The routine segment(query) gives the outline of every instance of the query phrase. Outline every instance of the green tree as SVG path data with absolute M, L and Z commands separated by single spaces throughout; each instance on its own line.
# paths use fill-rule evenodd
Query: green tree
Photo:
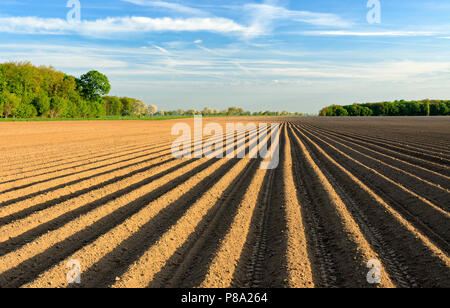
M 118 97 L 112 96 L 105 96 L 107 97 L 103 97 L 103 99 L 105 103 L 105 110 L 107 115 L 110 115 L 117 116 L 121 115 L 123 109 L 123 105 L 121 101 Z
M 347 111 L 349 116 L 360 116 L 361 114 L 361 108 L 358 104 L 354 104 L 349 106 L 344 106 L 344 107 Z
M 425 108 L 423 109 L 425 109 L 424 112 L 427 116 L 430 116 L 431 112 L 430 105 L 430 100 L 428 99 L 424 101 Z
M 122 97 L 124 98 L 120 98 L 120 100 L 122 104 L 122 114 L 125 110 L 126 111 L 130 114 L 131 114 L 131 108 L 133 104 L 134 104 L 136 100 L 126 97 Z
M 64 117 L 66 113 L 68 105 L 68 101 L 62 98 L 58 97 L 52 97 L 50 100 L 50 109 L 49 114 L 51 118 L 57 118 Z
M 29 104 L 23 101 L 19 105 L 16 109 L 14 113 L 15 116 L 19 118 L 31 118 L 36 116 L 37 115 L 37 111 L 35 107 L 31 104 Z
M 92 118 L 98 118 L 106 115 L 106 112 L 103 100 L 99 97 L 98 98 L 98 99 L 94 101 L 89 102 L 88 105 L 88 116 Z
M 6 90 L 7 83 L 6 72 L 6 67 L 4 65 L 0 65 L 0 93 L 1 93 Z M 1 112 L 0 115 L 2 114 Z
M 89 116 L 89 109 L 88 102 L 87 102 L 81 98 L 79 98 L 79 99 L 75 101 L 76 111 L 77 109 L 77 114 L 79 117 L 86 118 Z
M 374 104 L 369 104 L 371 105 L 367 107 L 372 110 L 372 114 L 375 116 L 382 116 L 386 115 L 386 111 L 384 103 L 376 103 Z
M 326 107 L 320 110 L 322 111 L 319 112 L 319 116 L 323 117 L 330 116 L 328 115 L 329 113 L 329 107 Z
M 50 100 L 45 94 L 41 93 L 38 96 L 33 99 L 32 104 L 35 108 L 37 110 L 37 114 L 40 116 L 47 116 L 50 110 Z
M 335 113 L 336 116 L 347 116 L 349 115 L 346 109 L 340 106 L 336 106 Z
M 97 71 L 93 70 L 81 76 L 77 81 L 79 87 L 80 87 L 83 94 L 84 98 L 90 101 L 97 101 L 102 95 L 106 95 L 110 92 L 111 88 L 108 77 Z
M 385 104 L 386 115 L 391 116 L 395 116 L 399 115 L 399 107 L 397 103 L 387 102 Z
M 370 108 L 366 107 L 361 107 L 361 116 L 371 116 L 373 115 L 373 111 Z
M 444 103 L 445 102 L 441 102 L 440 104 L 439 102 L 440 115 L 450 115 L 450 102 Z
M 235 107 L 231 107 L 227 110 L 226 114 L 231 115 L 241 115 L 245 112 L 244 111 L 242 108 Z
M 15 113 L 16 109 L 20 104 L 21 102 L 21 98 L 14 94 L 7 91 L 6 91 L 0 96 L 2 96 L 3 106 L 3 111 L 5 118 L 7 118 L 11 115 Z

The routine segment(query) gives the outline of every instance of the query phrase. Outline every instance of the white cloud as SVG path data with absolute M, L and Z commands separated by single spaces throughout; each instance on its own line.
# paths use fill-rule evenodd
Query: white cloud
M 385 37 L 418 36 L 432 36 L 437 34 L 436 32 L 416 31 L 382 31 L 374 32 L 376 31 L 371 32 L 371 31 L 367 32 L 361 31 L 306 31 L 299 33 L 304 35 L 321 36 L 358 36 L 365 37 L 365 36 L 369 37 L 380 36 Z
M 9 33 L 32 34 L 40 33 L 51 34 L 58 34 L 67 31 L 72 30 L 75 26 L 70 24 L 66 21 L 62 19 L 53 18 L 49 18 L 45 19 L 36 17 L 0 17 L 0 32 Z
M 197 40 L 193 42 L 196 44 L 201 44 L 204 42 L 201 40 Z
M 134 16 L 128 17 L 110 17 L 94 20 L 86 20 L 76 23 L 70 23 L 63 19 L 57 18 L 42 18 L 33 16 L 25 17 L 0 17 L 0 33 L 37 34 L 48 34 L 52 35 L 65 34 L 77 34 L 94 37 L 112 37 L 116 38 L 117 34 L 139 33 L 173 31 L 188 31 L 192 32 L 203 31 L 226 34 L 232 34 L 247 38 L 270 34 L 276 22 L 299 22 L 317 26 L 340 27 L 348 27 L 348 23 L 335 14 L 319 13 L 304 11 L 293 11 L 277 5 L 278 0 L 267 0 L 262 4 L 246 4 L 240 7 L 240 12 L 247 20 L 246 24 L 240 24 L 232 19 L 212 16 L 208 12 L 185 6 L 174 2 L 143 0 L 121 0 L 123 1 L 143 6 L 159 7 L 194 16 L 187 18 L 164 17 L 154 18 Z M 195 44 L 200 44 L 202 40 L 196 40 Z
M 0 63 L 12 61 L 15 62 L 28 61 L 38 66 L 43 65 L 45 66 L 50 65 L 69 73 L 80 70 L 85 71 L 95 68 L 105 70 L 110 70 L 125 69 L 130 65 L 127 62 L 104 54 L 96 54 L 73 48 L 65 49 L 54 46 L 52 50 L 48 49 L 44 51 L 40 48 L 35 50 L 31 53 L 33 46 L 29 46 L 28 49 L 15 49 L 13 53 L 8 49 L 3 49 L 5 47 L 1 47 L 4 51 L 0 52 Z
M 292 22 L 305 23 L 316 26 L 320 26 L 337 27 L 341 28 L 350 26 L 350 23 L 346 21 L 334 14 L 305 11 L 300 11 L 290 10 L 284 7 L 278 5 L 279 0 L 264 0 L 263 4 L 252 3 L 239 6 L 225 6 L 243 13 L 248 19 L 248 26 L 242 30 L 242 35 L 246 37 L 255 37 L 269 34 L 277 21 L 287 21 Z M 178 12 L 194 15 L 208 15 L 208 12 L 171 2 L 147 0 L 121 0 L 123 1 L 143 6 L 162 7 Z
M 141 6 L 156 7 L 162 8 L 181 13 L 185 14 L 196 15 L 204 15 L 207 13 L 203 11 L 198 9 L 185 6 L 177 3 L 162 1 L 140 0 L 122 0 L 122 1 L 130 3 Z
M 256 49 L 237 54 L 232 50 L 212 50 L 199 45 L 193 49 L 171 49 L 169 58 L 164 52 L 165 48 L 154 45 L 150 48 L 117 48 L 55 45 L 11 44 L 0 44 L 0 62 L 29 60 L 36 65 L 52 65 L 59 69 L 72 74 L 78 75 L 90 69 L 96 69 L 112 76 L 116 82 L 130 78 L 134 80 L 144 80 L 148 82 L 172 80 L 174 78 L 181 82 L 187 81 L 190 76 L 195 76 L 200 81 L 208 82 L 210 77 L 221 78 L 226 81 L 244 81 L 255 84 L 260 84 L 274 80 L 278 80 L 280 84 L 290 84 L 308 80 L 314 83 L 322 81 L 337 81 L 349 84 L 358 81 L 370 81 L 376 83 L 401 83 L 408 84 L 417 83 L 432 84 L 447 80 L 450 75 L 450 60 L 432 61 L 407 60 L 395 61 L 375 61 L 369 64 L 364 61 L 356 61 L 331 64 L 325 61 L 301 61 L 301 57 L 297 60 L 279 58 L 268 50 Z
M 366 79 L 375 78 L 380 81 L 401 81 L 428 80 L 434 76 L 445 74 L 446 75 L 450 74 L 450 62 L 441 61 L 437 62 L 427 61 L 414 61 L 404 60 L 406 61 L 401 61 L 380 63 L 374 66 L 369 66 L 367 65 L 361 66 L 361 73 Z
M 170 52 L 164 48 L 156 45 L 153 46 L 153 47 L 160 51 L 162 53 L 168 55 L 170 55 Z
M 138 33 L 172 31 L 176 32 L 181 31 L 188 31 L 193 32 L 200 31 L 204 31 L 220 33 L 244 33 L 248 31 L 247 27 L 240 25 L 229 19 L 223 18 L 190 18 L 186 19 L 176 18 L 121 17 L 113 18 L 100 19 L 93 21 L 82 21 L 79 23 L 70 23 L 62 19 L 30 17 L 6 17 L 0 19 L 0 33 L 39 34 L 79 34 L 87 36 L 100 37 L 115 37 L 119 34 Z
M 274 101 L 279 102 L 280 110 L 283 103 L 290 101 L 292 110 L 313 112 L 319 110 L 324 97 L 332 97 L 338 103 L 352 103 L 358 101 L 373 101 L 403 98 L 449 97 L 450 93 L 446 84 L 450 75 L 450 58 L 446 57 L 436 61 L 414 60 L 381 60 L 368 63 L 364 60 L 354 60 L 342 63 L 323 60 L 311 61 L 300 56 L 281 58 L 269 49 L 256 48 L 249 50 L 216 50 L 195 48 L 190 49 L 180 48 L 170 49 L 170 57 L 164 55 L 152 44 L 146 49 L 130 47 L 91 46 L 83 44 L 72 46 L 60 45 L 0 43 L 0 62 L 28 60 L 37 65 L 53 65 L 59 70 L 78 76 L 92 69 L 98 70 L 110 77 L 113 87 L 114 95 L 137 97 L 149 102 L 155 102 L 159 105 L 165 105 L 166 109 L 187 108 L 194 108 L 193 104 L 207 104 L 213 100 L 215 106 L 227 105 L 231 101 L 248 108 L 261 109 L 270 109 Z M 301 101 L 308 102 L 302 107 L 298 107 Z M 268 105 L 264 107 L 265 100 Z
M 248 4 L 244 5 L 244 11 L 251 16 L 251 25 L 247 35 L 252 36 L 266 35 L 271 31 L 275 21 L 285 21 L 305 23 L 316 26 L 341 27 L 349 27 L 350 23 L 344 20 L 335 14 L 311 12 L 309 11 L 299 11 L 289 10 L 283 7 L 275 5 L 279 2 L 276 0 L 267 0 L 262 4 Z

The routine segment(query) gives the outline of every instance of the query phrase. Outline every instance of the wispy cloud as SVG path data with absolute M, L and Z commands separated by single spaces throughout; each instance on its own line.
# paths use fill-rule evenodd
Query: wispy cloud
M 35 16 L 21 17 L 0 17 L 0 33 L 33 34 L 47 34 L 51 35 L 70 34 L 76 34 L 85 36 L 107 38 L 119 34 L 161 32 L 169 31 L 178 32 L 184 31 L 195 32 L 204 31 L 225 34 L 233 34 L 239 37 L 248 39 L 271 34 L 273 29 L 284 23 L 304 23 L 316 26 L 339 27 L 348 27 L 350 24 L 334 14 L 290 10 L 278 4 L 278 0 L 266 0 L 261 4 L 250 3 L 233 8 L 244 21 L 240 24 L 233 19 L 214 16 L 206 11 L 173 2 L 146 0 L 121 0 L 125 2 L 141 6 L 164 8 L 171 11 L 191 15 L 187 17 L 172 16 L 155 18 L 135 16 L 110 17 L 94 20 L 84 20 L 78 23 L 70 23 L 60 18 L 43 18 Z M 321 34 L 326 32 L 317 32 Z
M 62 19 L 30 17 L 6 17 L 0 19 L 0 32 L 7 33 L 30 34 L 77 34 L 96 37 L 112 37 L 121 34 L 171 31 L 176 32 L 187 31 L 191 32 L 204 31 L 219 33 L 240 33 L 247 32 L 248 28 L 238 24 L 232 20 L 224 18 L 186 18 L 188 19 L 166 17 L 162 18 L 134 17 L 123 17 L 99 19 L 94 21 L 82 21 L 79 23 L 70 23 Z
M 269 50 L 252 49 L 239 56 L 230 56 L 236 50 L 214 50 L 199 45 L 192 49 L 170 49 L 170 58 L 162 51 L 167 49 L 153 44 L 151 49 L 77 46 L 21 44 L 0 44 L 0 61 L 12 60 L 17 61 L 27 59 L 38 65 L 52 64 L 63 70 L 78 68 L 99 68 L 114 76 L 127 75 L 125 76 L 142 75 L 167 76 L 176 74 L 181 75 L 213 75 L 234 78 L 236 73 L 236 66 L 241 71 L 253 74 L 246 76 L 254 82 L 266 80 L 278 80 L 284 82 L 295 82 L 300 79 L 307 78 L 346 79 L 358 80 L 362 79 L 381 82 L 382 81 L 409 82 L 428 79 L 443 74 L 447 76 L 450 74 L 450 59 L 435 61 L 407 60 L 385 60 L 368 63 L 361 60 L 350 63 L 331 63 L 327 61 L 314 61 L 283 59 L 277 57 Z M 167 71 L 168 66 L 173 67 L 173 71 Z
M 1 42 L 0 47 L 0 62 L 28 60 L 37 65 L 53 65 L 64 72 L 78 76 L 92 69 L 99 70 L 109 76 L 114 90 L 114 95 L 137 97 L 147 102 L 153 102 L 168 109 L 177 109 L 184 101 L 186 108 L 200 108 L 213 102 L 213 107 L 218 108 L 233 101 L 253 110 L 273 108 L 273 102 L 277 101 L 277 106 L 289 108 L 289 104 L 284 105 L 286 100 L 293 101 L 292 110 L 316 112 L 326 96 L 331 97 L 338 103 L 352 103 L 358 101 L 372 101 L 401 98 L 448 97 L 449 89 L 445 85 L 450 75 L 450 57 L 433 60 L 402 60 L 396 56 L 391 59 L 380 58 L 369 63 L 363 59 L 354 59 L 350 62 L 329 61 L 329 56 L 324 59 L 321 55 L 312 60 L 298 55 L 283 57 L 266 48 L 247 48 L 243 42 L 238 46 L 231 46 L 224 50 L 212 46 L 208 48 L 200 48 L 190 42 L 189 48 L 182 46 L 175 48 L 167 47 L 166 43 L 147 43 L 147 48 L 109 46 L 82 44 L 67 45 L 12 43 Z M 299 97 L 306 97 L 301 101 L 308 101 L 300 108 Z M 170 56 L 165 54 L 157 46 L 170 51 Z
M 269 34 L 276 26 L 275 22 L 295 22 L 304 23 L 316 26 L 339 27 L 337 28 L 349 27 L 351 24 L 335 14 L 311 12 L 309 11 L 300 11 L 290 10 L 284 7 L 277 5 L 279 0 L 266 0 L 261 4 L 257 4 L 253 3 L 244 5 L 244 11 L 249 15 L 251 20 L 250 29 L 247 34 L 250 36 L 256 36 Z
M 439 34 L 437 32 L 419 31 L 343 31 L 337 30 L 339 31 L 308 31 L 300 32 L 300 34 L 307 35 L 316 36 L 314 35 L 321 36 L 351 36 L 372 37 L 376 36 L 383 37 L 400 37 L 405 36 L 403 37 L 416 36 L 431 36 Z
M 185 14 L 196 15 L 208 15 L 205 11 L 198 9 L 182 5 L 178 3 L 163 1 L 141 0 L 122 0 L 122 1 L 130 3 L 141 6 L 154 7 L 162 8 L 165 9 Z
M 170 52 L 164 48 L 156 45 L 153 46 L 153 47 L 160 51 L 162 53 L 168 55 L 170 55 Z

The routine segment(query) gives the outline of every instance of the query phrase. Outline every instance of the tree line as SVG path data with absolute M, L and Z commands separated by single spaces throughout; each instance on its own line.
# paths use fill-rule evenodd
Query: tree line
M 18 63 L 8 63 L 0 64 L 0 117 L 9 118 L 32 118 L 36 117 L 49 118 L 98 118 L 108 116 L 129 116 L 135 114 L 147 113 L 154 114 L 156 106 L 152 105 L 148 106 L 141 101 L 133 98 L 105 96 L 110 92 L 111 86 L 108 77 L 97 71 L 91 71 L 77 78 L 57 71 L 52 67 L 41 66 L 37 67 L 28 62 L 20 62 Z
M 110 92 L 111 87 L 106 76 L 96 71 L 91 71 L 78 78 L 57 71 L 52 67 L 41 66 L 37 67 L 27 62 L 9 63 L 0 64 L 0 116 L 7 118 L 11 117 L 20 118 L 46 117 L 53 118 L 92 118 L 106 115 L 102 96 Z
M 244 109 L 237 107 L 230 107 L 223 110 L 213 109 L 209 107 L 205 107 L 205 108 L 201 110 L 191 109 L 187 110 L 177 109 L 179 110 L 166 111 L 160 110 L 155 114 L 161 116 L 167 115 L 172 116 L 192 116 L 196 115 L 211 116 L 303 116 L 303 114 L 296 112 L 296 113 L 285 111 L 261 111 L 257 112 L 245 111 Z
M 356 104 L 344 106 L 334 105 L 329 106 L 322 109 L 319 114 L 321 116 L 398 116 L 439 116 L 450 115 L 450 101 L 446 100 L 433 100 L 425 99 L 427 100 L 415 101 L 407 101 L 403 100 L 391 102 L 387 102 Z
M 224 110 L 218 110 L 207 107 L 200 111 L 194 109 L 184 110 L 180 109 L 171 111 L 160 110 L 153 104 L 148 105 L 138 99 L 126 97 L 108 96 L 111 86 L 108 77 L 97 71 L 91 71 L 77 78 L 55 70 L 52 66 L 41 66 L 37 67 L 28 62 L 21 62 L 15 63 L 11 62 L 0 64 L 0 117 L 7 118 L 97 118 L 110 116 L 119 117 L 170 116 L 191 116 L 195 115 L 214 116 L 299 116 L 303 114 L 284 111 L 270 111 L 250 112 L 238 107 L 231 107 Z
M 115 96 L 104 96 L 105 106 L 107 114 L 114 116 L 133 116 L 137 117 L 152 116 L 193 116 L 197 115 L 208 116 L 303 116 L 303 114 L 296 112 L 296 113 L 285 111 L 276 111 L 278 112 L 268 111 L 250 112 L 238 107 L 230 107 L 224 110 L 219 110 L 206 107 L 201 110 L 191 109 L 185 110 L 181 109 L 173 110 L 159 110 L 157 106 L 153 105 L 145 106 L 145 104 L 138 100 L 130 98 L 124 97 L 123 98 Z

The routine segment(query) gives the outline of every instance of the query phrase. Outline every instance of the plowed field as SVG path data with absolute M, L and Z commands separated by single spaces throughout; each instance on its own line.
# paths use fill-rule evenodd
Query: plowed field
M 204 124 L 246 121 L 281 123 L 278 143 L 267 140 L 270 147 L 280 146 L 279 167 L 273 170 L 259 169 L 262 159 L 214 158 L 174 158 L 171 151 L 172 141 L 171 128 L 177 121 L 58 122 L 0 123 L 0 287 L 450 287 L 450 118 L 430 118 L 335 119 L 295 118 L 272 118 L 204 119 Z M 253 131 L 235 136 L 226 135 L 237 149 L 251 148 Z M 69 284 L 67 275 L 72 268 L 67 264 L 74 259 L 80 263 L 81 284 Z M 380 284 L 368 283 L 369 263 L 380 263 Z

